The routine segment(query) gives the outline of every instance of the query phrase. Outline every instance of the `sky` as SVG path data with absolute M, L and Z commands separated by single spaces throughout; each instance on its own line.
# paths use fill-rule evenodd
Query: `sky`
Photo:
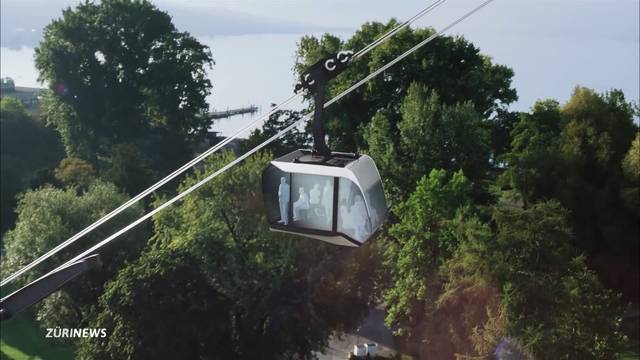
M 511 108 L 515 110 L 528 110 L 537 99 L 554 98 L 562 102 L 567 100 L 576 84 L 602 91 L 618 88 L 623 90 L 629 100 L 639 101 L 640 95 L 640 2 L 635 0 L 496 0 L 488 6 L 447 33 L 451 35 L 461 35 L 470 40 L 495 62 L 511 67 L 515 73 L 513 84 L 519 95 L 519 100 Z M 154 2 L 159 8 L 168 12 L 179 29 L 188 31 L 211 48 L 216 64 L 210 75 L 215 88 L 209 101 L 212 108 L 219 110 L 255 104 L 265 112 L 271 103 L 279 103 L 291 95 L 295 79 L 292 71 L 297 40 L 305 34 L 320 35 L 328 31 L 346 39 L 365 21 L 386 21 L 393 17 L 403 21 L 430 3 L 418 0 L 313 0 L 161 0 Z M 33 65 L 33 49 L 40 41 L 42 28 L 54 18 L 60 17 L 62 8 L 78 3 L 70 0 L 2 0 L 0 16 L 1 54 L 0 75 L 13 77 L 18 85 L 38 86 L 36 70 Z M 478 0 L 448 0 L 444 4 L 417 23 L 416 27 L 429 26 L 440 29 L 482 1 Z M 217 124 L 225 135 L 244 125 L 246 117 L 223 121 Z

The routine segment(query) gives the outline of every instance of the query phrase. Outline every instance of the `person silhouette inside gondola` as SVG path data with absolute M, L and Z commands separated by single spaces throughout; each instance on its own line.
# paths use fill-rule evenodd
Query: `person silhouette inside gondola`
M 309 196 L 306 193 L 303 187 L 299 187 L 299 197 L 297 201 L 293 203 L 293 221 L 299 221 L 300 219 L 301 211 L 304 210 L 309 210 L 310 206 L 309 200 Z
M 286 177 L 281 177 L 281 178 L 278 190 L 279 203 L 280 213 L 280 220 L 277 222 L 288 226 L 288 212 L 290 197 L 290 186 L 286 182 Z
M 361 195 L 356 195 L 354 203 L 350 210 L 350 216 L 354 226 L 355 230 L 355 239 L 360 240 L 364 239 L 369 235 L 368 226 L 368 221 L 367 210 L 363 199 Z
M 324 212 L 325 222 L 328 226 L 332 220 L 332 216 L 331 216 L 333 208 L 333 190 L 330 181 L 326 179 L 322 194 L 322 205 Z
M 319 218 L 323 216 L 322 212 L 321 211 L 321 198 L 322 192 L 320 189 L 320 184 L 314 184 L 313 188 L 311 189 L 309 193 L 310 201 L 310 207 L 312 210 L 314 215 Z

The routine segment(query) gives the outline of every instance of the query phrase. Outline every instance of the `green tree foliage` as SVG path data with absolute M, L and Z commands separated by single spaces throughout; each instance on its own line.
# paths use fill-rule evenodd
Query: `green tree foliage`
M 107 286 L 92 326 L 107 326 L 110 336 L 102 340 L 82 343 L 79 353 L 86 358 L 111 359 L 148 357 L 171 358 L 179 351 L 205 358 L 251 358 L 272 359 L 311 358 L 311 352 L 325 346 L 332 330 L 356 326 L 373 300 L 375 290 L 372 279 L 374 263 L 369 251 L 347 251 L 314 241 L 291 237 L 269 231 L 263 215 L 260 188 L 261 171 L 271 156 L 259 155 L 246 160 L 185 198 L 182 204 L 159 214 L 154 218 L 155 232 L 150 247 L 140 259 L 123 269 L 119 276 Z M 228 153 L 209 161 L 203 171 L 199 171 L 181 185 L 181 191 L 205 177 L 205 171 L 211 171 L 232 160 L 233 156 Z
M 506 313 L 501 302 L 499 287 L 492 280 L 479 276 L 450 276 L 446 270 L 449 262 L 456 257 L 462 242 L 484 242 L 493 235 L 491 230 L 479 221 L 470 196 L 472 184 L 460 171 L 453 173 L 442 170 L 432 170 L 429 175 L 422 178 L 408 200 L 393 210 L 399 221 L 389 228 L 389 238 L 385 254 L 385 266 L 390 277 L 384 298 L 388 314 L 385 322 L 402 336 L 406 351 L 418 358 L 453 358 L 457 355 L 489 356 L 493 354 L 500 339 L 506 335 Z
M 455 354 L 486 357 L 492 355 L 501 343 L 511 338 L 537 358 L 550 359 L 579 358 L 591 359 L 614 358 L 625 348 L 626 340 L 620 328 L 622 308 L 613 292 L 604 288 L 573 245 L 574 241 L 567 219 L 568 213 L 556 202 L 533 204 L 527 209 L 499 205 L 495 207 L 491 226 L 481 223 L 469 197 L 471 185 L 461 172 L 449 176 L 444 170 L 434 170 L 420 181 L 408 200 L 394 210 L 399 222 L 390 227 L 385 256 L 385 264 L 391 276 L 385 298 L 388 313 L 387 324 L 398 329 L 406 343 L 408 351 L 421 358 L 452 358 Z
M 498 109 L 496 115 L 491 121 L 482 123 L 490 135 L 490 149 L 494 166 L 501 167 L 507 166 L 503 161 L 503 156 L 511 150 L 511 144 L 514 140 L 511 136 L 513 129 L 519 121 L 523 113 L 513 112 L 502 109 Z
M 625 176 L 629 181 L 637 184 L 640 183 L 640 132 L 637 132 L 634 140 L 629 150 L 624 159 L 622 164 Z
M 234 349 L 228 346 L 232 343 L 232 328 L 231 299 L 211 286 L 210 281 L 200 270 L 200 261 L 190 252 L 182 248 L 167 248 L 147 253 L 131 265 L 124 268 L 113 282 L 109 283 L 99 303 L 102 311 L 92 326 L 108 329 L 108 337 L 104 339 L 85 339 L 81 344 L 77 355 L 78 359 L 230 359 L 234 358 Z
M 476 111 L 484 117 L 488 117 L 498 110 L 517 99 L 516 91 L 511 87 L 512 70 L 504 66 L 493 64 L 489 58 L 480 54 L 479 49 L 460 37 L 438 37 L 427 46 L 415 52 L 399 64 L 386 71 L 384 76 L 379 76 L 371 80 L 366 87 L 352 94 L 329 109 L 327 129 L 331 146 L 342 151 L 355 151 L 365 146 L 362 140 L 363 127 L 380 111 L 387 117 L 393 129 L 400 120 L 400 107 L 411 84 L 415 82 L 438 94 L 442 103 L 451 106 L 469 101 Z M 356 61 L 334 81 L 328 90 L 327 97 L 333 97 L 356 82 L 421 41 L 434 34 L 434 29 L 404 29 L 362 59 Z M 383 24 L 378 22 L 366 23 L 349 39 L 344 41 L 333 35 L 325 35 L 320 38 L 306 36 L 301 39 L 298 49 L 296 70 L 300 72 L 323 56 L 345 49 L 359 50 L 399 24 L 395 19 Z
M 621 191 L 621 196 L 626 205 L 631 211 L 635 211 L 640 218 L 640 132 L 638 132 L 628 152 L 623 161 L 622 165 L 625 179 L 625 183 Z
M 492 279 L 484 276 L 462 274 L 458 271 L 448 274 L 448 262 L 431 280 L 429 291 L 421 308 L 414 312 L 410 322 L 412 326 L 404 339 L 408 349 L 419 358 L 463 358 L 490 359 L 499 354 L 501 343 L 507 338 L 508 313 L 502 303 L 502 296 L 499 285 Z M 457 218 L 455 230 L 461 241 L 484 241 L 492 232 L 475 218 L 467 219 Z M 522 356 L 517 359 L 529 359 L 529 357 Z
M 455 257 L 447 265 L 448 293 L 463 279 L 472 276 L 487 278 L 499 284 L 502 304 L 506 312 L 506 334 L 517 338 L 524 347 L 540 359 L 606 359 L 616 358 L 624 348 L 626 340 L 620 329 L 622 309 L 611 291 L 603 288 L 594 272 L 588 269 L 584 257 L 579 255 L 572 243 L 571 231 L 566 219 L 568 214 L 557 202 L 535 203 L 529 208 L 497 207 L 494 212 L 495 236 L 482 236 L 483 242 L 468 236 L 463 242 Z
M 569 219 L 576 236 L 577 245 L 588 253 L 591 264 L 603 278 L 605 284 L 623 292 L 627 298 L 637 301 L 639 297 L 638 259 L 640 233 L 638 212 L 627 204 L 620 195 L 625 186 L 622 163 L 638 130 L 633 121 L 634 109 L 621 92 L 615 90 L 605 94 L 598 94 L 589 89 L 578 87 L 569 101 L 562 107 L 552 100 L 536 104 L 530 115 L 524 116 L 514 129 L 512 149 L 506 156 L 510 167 L 505 176 L 508 182 L 519 194 L 525 205 L 541 200 L 556 198 L 570 212 Z M 630 277 L 638 281 L 627 281 Z
M 58 136 L 53 130 L 47 128 L 31 114 L 27 113 L 21 102 L 10 97 L 5 97 L 0 102 L 0 158 L 1 177 L 0 181 L 1 187 L 1 229 L 2 233 L 13 225 L 15 218 L 14 210 L 16 203 L 16 195 L 29 187 L 32 182 L 38 177 L 38 173 L 55 167 L 63 156 L 64 152 Z
M 443 105 L 439 96 L 422 85 L 414 83 L 410 87 L 400 107 L 401 119 L 394 125 L 383 113 L 378 113 L 367 127 L 364 136 L 369 146 L 369 152 L 374 159 L 378 160 L 378 166 L 387 186 L 387 192 L 404 197 L 415 187 L 416 182 L 434 168 L 450 170 L 463 170 L 470 180 L 477 184 L 485 178 L 489 165 L 489 135 L 483 126 L 481 117 L 470 103 L 451 105 Z
M 415 191 L 406 202 L 398 206 L 394 211 L 399 220 L 397 224 L 392 225 L 389 230 L 391 240 L 385 252 L 385 263 L 391 275 L 392 286 L 386 291 L 385 298 L 388 314 L 386 321 L 388 325 L 400 326 L 402 330 L 410 329 L 416 323 L 411 320 L 423 311 L 425 304 L 425 299 L 430 298 L 429 287 L 435 282 L 435 276 L 439 268 L 453 253 L 457 247 L 459 240 L 454 231 L 455 219 L 470 211 L 470 203 L 469 194 L 472 186 L 461 170 L 451 175 L 444 170 L 433 170 L 419 181 Z
M 63 184 L 69 186 L 78 186 L 85 189 L 88 186 L 95 180 L 96 176 L 95 170 L 91 164 L 84 160 L 72 157 L 68 157 L 62 160 L 54 172 L 55 177 Z
M 303 117 L 304 113 L 298 111 L 288 110 L 276 110 L 264 124 L 261 129 L 257 129 L 252 131 L 248 139 L 242 142 L 241 152 L 245 152 L 253 148 L 275 135 Z M 276 156 L 280 156 L 301 148 L 308 148 L 310 143 L 310 139 L 308 135 L 303 132 L 298 128 L 295 128 L 288 133 L 266 147 L 266 148 Z
M 117 144 L 113 149 L 110 168 L 105 171 L 103 175 L 104 179 L 115 184 L 126 192 L 131 195 L 135 195 L 139 193 L 152 183 L 154 178 L 153 173 L 137 147 L 131 144 Z
M 7 232 L 4 241 L 6 251 L 2 261 L 2 273 L 4 277 L 26 265 L 127 200 L 126 196 L 120 193 L 114 185 L 96 181 L 85 191 L 78 195 L 76 189 L 57 189 L 49 186 L 33 191 L 27 191 L 20 200 L 17 210 L 18 218 L 15 228 Z M 44 325 L 51 327 L 59 326 L 80 327 L 85 324 L 84 318 L 102 292 L 103 283 L 113 276 L 126 260 L 135 259 L 144 242 L 146 229 L 142 228 L 124 235 L 120 242 L 120 246 L 108 248 L 100 252 L 104 266 L 98 271 L 87 273 L 70 283 L 59 293 L 46 299 L 37 306 L 38 317 Z M 134 206 L 51 258 L 17 280 L 16 286 L 25 284 L 66 261 L 91 245 L 103 239 L 142 215 L 141 207 Z M 3 286 L 3 293 L 10 290 Z
M 209 122 L 202 116 L 209 110 L 205 99 L 212 87 L 205 70 L 214 63 L 209 50 L 188 33 L 178 31 L 172 23 L 170 16 L 145 0 L 110 0 L 98 2 L 85 2 L 72 9 L 64 10 L 61 18 L 55 20 L 45 27 L 43 40 L 35 50 L 35 61 L 41 79 L 49 83 L 52 91 L 42 104 L 47 121 L 58 129 L 64 141 L 68 155 L 90 160 L 95 165 L 99 157 L 108 157 L 112 144 L 135 142 L 153 157 L 155 167 L 162 169 L 171 168 L 185 156 L 190 155 L 187 145 L 196 142 L 206 133 Z
M 521 193 L 521 198 L 526 207 L 530 201 L 539 200 L 541 194 L 548 194 L 553 191 L 558 174 L 555 172 L 560 161 L 558 154 L 553 147 L 565 122 L 560 110 L 559 104 L 556 100 L 537 101 L 533 107 L 531 113 L 521 113 L 520 121 L 513 127 L 511 151 L 504 155 L 509 166 L 503 177 L 503 181 L 508 182 Z

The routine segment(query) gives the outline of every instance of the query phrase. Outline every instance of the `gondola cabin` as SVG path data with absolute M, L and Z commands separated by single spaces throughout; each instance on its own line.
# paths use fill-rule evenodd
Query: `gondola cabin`
M 262 185 L 268 221 L 272 230 L 295 234 L 317 239 L 339 245 L 357 247 L 372 238 L 387 216 L 387 207 L 381 180 L 374 161 L 369 156 L 334 152 L 320 160 L 308 150 L 297 150 L 271 162 L 262 175 Z

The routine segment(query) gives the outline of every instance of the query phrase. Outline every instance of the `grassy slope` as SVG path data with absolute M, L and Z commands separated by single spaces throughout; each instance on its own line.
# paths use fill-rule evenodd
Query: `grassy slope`
M 44 359 L 49 360 L 64 360 L 73 359 L 73 348 L 50 344 L 45 337 L 46 332 L 38 327 L 38 326 L 27 313 L 3 323 L 0 327 L 0 359 L 23 360 L 27 359 L 32 360 Z

